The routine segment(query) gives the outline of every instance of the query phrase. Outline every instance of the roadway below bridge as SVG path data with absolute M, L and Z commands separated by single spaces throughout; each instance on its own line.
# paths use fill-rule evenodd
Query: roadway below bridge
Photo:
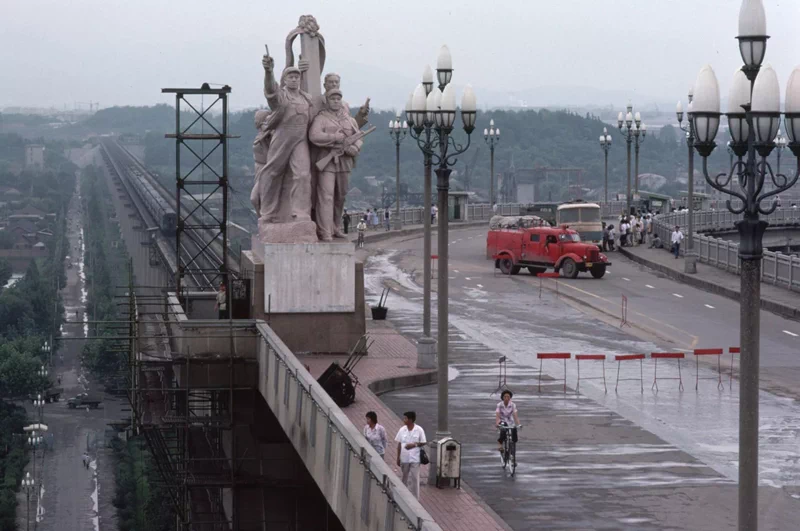
M 696 391 L 693 348 L 726 348 L 739 345 L 739 305 L 734 301 L 683 285 L 611 252 L 609 273 L 599 281 L 585 274 L 571 280 L 545 280 L 540 297 L 540 280 L 525 273 L 510 277 L 496 274 L 485 256 L 486 228 L 457 230 L 450 237 L 450 332 L 451 358 L 450 429 L 464 444 L 464 478 L 513 529 L 733 529 L 736 525 L 738 438 L 738 381 L 729 375 L 730 356 L 725 355 L 721 392 L 716 381 L 700 381 Z M 795 456 L 800 426 L 798 343 L 800 324 L 762 311 L 761 486 L 761 529 L 791 529 L 800 511 L 800 467 Z M 375 244 L 366 266 L 367 295 L 376 301 L 383 285 L 394 289 L 388 304 L 391 323 L 407 336 L 418 339 L 422 328 L 421 238 L 404 237 Z M 518 451 L 520 465 L 516 479 L 503 475 L 495 447 L 494 415 L 500 355 L 510 359 L 507 385 L 514 391 L 524 429 Z M 659 392 L 653 391 L 653 359 L 643 361 L 644 382 L 627 380 L 641 375 L 637 362 L 622 365 L 619 390 L 615 393 L 616 354 L 686 351 L 681 374 L 685 390 L 679 391 L 677 381 L 659 381 Z M 542 393 L 538 391 L 539 365 L 536 352 L 602 353 L 610 357 L 605 366 L 609 392 L 605 393 L 602 380 L 582 380 L 577 393 L 575 360 L 567 362 L 567 391 L 563 393 L 563 363 L 544 361 Z M 436 424 L 436 388 L 429 386 L 383 395 L 395 413 L 415 408 L 426 431 L 433 434 Z M 581 365 L 581 378 L 603 376 L 600 363 Z M 659 364 L 659 377 L 678 377 L 675 361 Z M 627 297 L 629 327 L 620 328 L 621 296 Z M 700 364 L 699 377 L 717 379 L 716 365 Z M 434 294 L 432 329 L 436 331 Z

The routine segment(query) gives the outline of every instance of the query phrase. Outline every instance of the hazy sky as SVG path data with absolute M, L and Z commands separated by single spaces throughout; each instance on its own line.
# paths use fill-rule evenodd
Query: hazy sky
M 405 95 L 415 87 L 427 62 L 434 66 L 440 44 L 448 44 L 452 52 L 457 86 L 472 82 L 480 104 L 508 104 L 513 98 L 536 97 L 536 87 L 573 87 L 541 99 L 574 98 L 575 87 L 586 87 L 583 97 L 598 104 L 625 105 L 627 98 L 671 103 L 684 96 L 700 68 L 708 62 L 715 69 L 725 98 L 734 71 L 741 63 L 736 41 L 739 0 L 440 0 L 436 2 L 415 0 L 262 1 L 156 0 L 3 0 L 0 40 L 0 70 L 3 74 L 0 106 L 72 106 L 74 102 L 100 101 L 101 105 L 138 105 L 172 101 L 159 93 L 162 86 L 196 86 L 205 81 L 232 85 L 232 108 L 261 105 L 262 69 L 260 63 L 266 42 L 282 69 L 284 39 L 302 14 L 315 14 L 326 40 L 329 60 L 326 70 L 342 71 L 344 96 L 352 102 L 369 95 L 376 108 L 402 107 Z M 764 0 L 768 23 L 767 61 L 773 65 L 783 86 L 800 58 L 800 0 Z M 527 100 L 530 106 L 569 102 Z

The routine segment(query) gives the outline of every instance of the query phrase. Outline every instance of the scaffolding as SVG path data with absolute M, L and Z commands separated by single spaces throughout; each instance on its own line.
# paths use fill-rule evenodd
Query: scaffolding
M 175 140 L 176 195 L 175 200 L 176 222 L 176 244 L 177 268 L 175 281 L 178 295 L 183 295 L 184 276 L 190 276 L 199 290 L 211 290 L 221 280 L 230 287 L 229 269 L 227 262 L 228 236 L 228 138 L 232 138 L 228 133 L 228 96 L 232 89 L 226 85 L 219 88 L 211 88 L 207 82 L 199 88 L 163 88 L 162 93 L 175 94 L 175 131 L 164 136 Z M 182 154 L 188 154 L 190 170 L 186 171 L 182 166 Z M 217 196 L 221 196 L 221 208 L 211 207 Z M 182 125 L 182 114 L 188 114 L 189 125 Z M 206 104 L 206 96 L 212 99 L 211 104 Z M 212 144 L 206 153 L 206 141 Z M 221 112 L 218 117 L 213 117 L 213 112 Z M 226 308 L 230 308 L 230 294 Z

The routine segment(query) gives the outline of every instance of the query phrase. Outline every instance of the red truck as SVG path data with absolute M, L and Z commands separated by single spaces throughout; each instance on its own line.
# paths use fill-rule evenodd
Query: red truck
M 495 266 L 505 274 L 517 275 L 522 267 L 526 267 L 533 276 L 552 268 L 567 278 L 576 278 L 579 272 L 590 272 L 594 278 L 602 278 L 606 270 L 611 264 L 596 244 L 581 242 L 578 233 L 565 226 L 560 227 L 539 227 L 489 230 L 487 237 L 487 258 L 495 260 Z

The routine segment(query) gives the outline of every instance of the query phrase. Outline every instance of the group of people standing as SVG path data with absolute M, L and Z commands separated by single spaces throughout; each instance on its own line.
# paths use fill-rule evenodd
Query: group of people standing
M 653 229 L 654 215 L 647 213 L 641 213 L 628 216 L 623 214 L 619 218 L 618 230 L 613 224 L 604 225 L 603 232 L 603 251 L 615 251 L 617 236 L 620 247 L 635 246 L 641 245 L 646 243 L 650 244 L 653 238 Z
M 650 213 L 641 213 L 631 216 L 621 215 L 619 219 L 619 233 L 613 224 L 603 226 L 603 251 L 614 251 L 618 235 L 620 247 L 626 247 L 647 244 L 649 248 L 655 248 L 660 249 L 664 248 L 664 244 L 654 229 L 655 215 Z M 683 233 L 677 225 L 671 235 L 671 245 L 670 250 L 678 259 L 680 251 L 680 246 L 684 238 Z

